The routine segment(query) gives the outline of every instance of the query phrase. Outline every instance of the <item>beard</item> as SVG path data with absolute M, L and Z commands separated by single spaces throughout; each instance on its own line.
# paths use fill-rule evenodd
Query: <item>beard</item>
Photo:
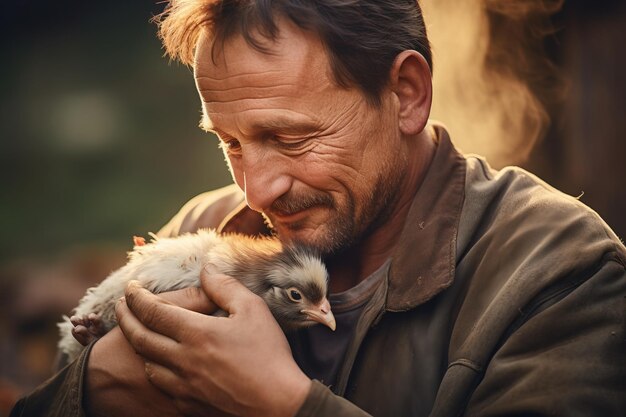
M 331 194 L 318 190 L 306 193 L 298 192 L 290 192 L 279 197 L 264 216 L 268 225 L 281 240 L 289 244 L 307 247 L 325 258 L 334 256 L 352 248 L 386 223 L 392 215 L 400 195 L 402 177 L 406 171 L 407 159 L 403 154 L 382 164 L 372 186 L 366 195 L 358 196 L 348 188 L 345 201 L 339 203 Z M 274 227 L 272 220 L 272 213 L 286 215 L 313 208 L 328 210 L 330 215 L 327 221 L 319 227 L 321 231 L 314 236 L 307 239 L 298 237 L 298 231 L 305 229 L 307 225 L 306 219 Z

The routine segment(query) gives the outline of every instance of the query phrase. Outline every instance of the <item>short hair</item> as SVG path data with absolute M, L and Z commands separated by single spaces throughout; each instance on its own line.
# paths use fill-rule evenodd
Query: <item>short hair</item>
M 207 29 L 213 38 L 213 49 L 217 43 L 223 44 L 231 36 L 241 34 L 250 46 L 262 52 L 268 51 L 257 35 L 269 40 L 276 40 L 278 35 L 277 16 L 286 17 L 303 30 L 312 31 L 318 35 L 327 50 L 333 76 L 338 85 L 345 88 L 354 86 L 360 89 L 371 103 L 379 104 L 381 93 L 387 84 L 391 67 L 396 56 L 404 50 L 415 50 L 424 56 L 432 72 L 432 55 L 421 10 L 417 0 L 170 0 L 163 13 L 154 18 L 159 26 L 159 34 L 167 54 L 187 65 L 193 64 L 196 45 L 203 30 Z

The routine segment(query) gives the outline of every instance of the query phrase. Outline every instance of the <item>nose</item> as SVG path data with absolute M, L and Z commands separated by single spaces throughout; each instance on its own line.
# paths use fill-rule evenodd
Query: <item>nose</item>
M 263 158 L 259 158 L 252 155 L 248 155 L 244 156 L 243 167 L 243 189 L 248 206 L 252 209 L 258 212 L 266 211 L 276 199 L 289 191 L 292 181 L 286 170 L 286 164 L 280 161 L 280 157 L 275 157 L 265 154 Z

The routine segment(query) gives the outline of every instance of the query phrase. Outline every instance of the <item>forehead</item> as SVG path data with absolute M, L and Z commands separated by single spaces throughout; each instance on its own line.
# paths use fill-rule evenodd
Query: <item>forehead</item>
M 280 104 L 293 103 L 294 99 L 302 101 L 308 97 L 313 100 L 325 91 L 337 87 L 332 81 L 327 55 L 323 45 L 315 34 L 300 29 L 291 23 L 279 20 L 279 35 L 276 41 L 264 40 L 267 52 L 258 51 L 249 45 L 241 35 L 237 34 L 226 40 L 223 46 L 217 45 L 212 55 L 212 41 L 206 36 L 201 36 L 196 51 L 194 70 L 197 88 L 201 95 L 204 107 L 210 118 L 244 108 L 255 109 L 255 101 L 270 100 L 278 107 L 287 107 Z

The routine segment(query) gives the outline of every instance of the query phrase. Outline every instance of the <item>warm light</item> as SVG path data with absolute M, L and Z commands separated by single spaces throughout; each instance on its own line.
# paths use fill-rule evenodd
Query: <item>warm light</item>
M 542 67 L 537 59 L 546 59 L 534 50 L 523 50 L 525 44 L 529 49 L 540 43 L 540 38 L 529 39 L 534 24 L 544 32 L 550 15 L 560 9 L 561 1 L 534 0 L 522 2 L 518 0 L 501 0 L 497 2 L 486 0 L 453 1 L 449 0 L 422 0 L 421 4 L 433 50 L 434 62 L 434 93 L 432 118 L 442 121 L 449 129 L 454 142 L 462 151 L 485 155 L 493 166 L 499 167 L 511 164 L 519 164 L 527 159 L 536 141 L 542 137 L 549 122 L 548 116 L 542 105 L 518 74 L 525 72 L 532 77 L 542 76 L 536 71 L 550 71 L 549 65 Z M 506 37 L 503 42 L 495 42 L 490 39 L 490 27 L 486 11 L 495 12 L 512 19 L 525 29 L 497 35 Z M 486 57 L 497 58 L 486 64 Z

